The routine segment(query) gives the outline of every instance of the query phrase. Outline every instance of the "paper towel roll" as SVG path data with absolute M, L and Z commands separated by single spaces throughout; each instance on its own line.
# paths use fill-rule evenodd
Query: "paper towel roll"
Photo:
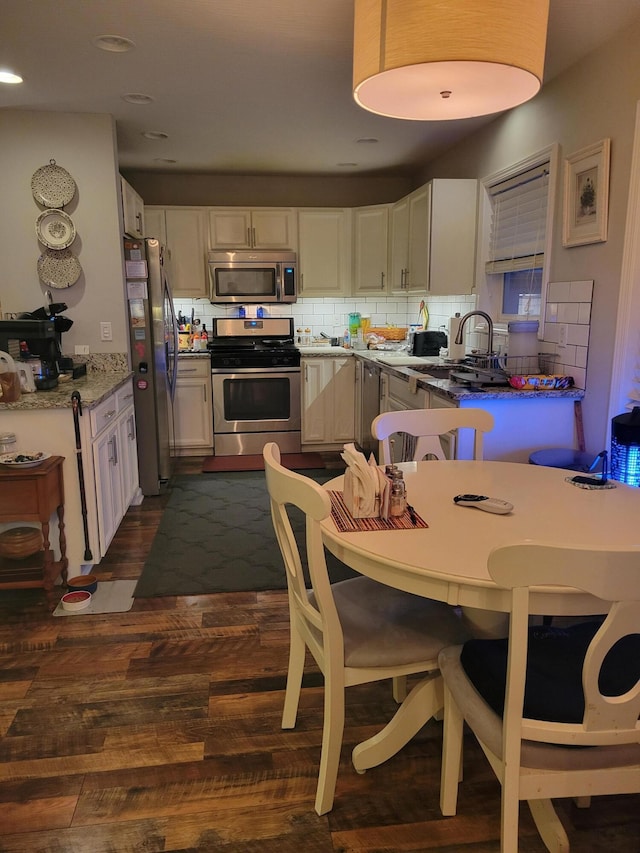
M 465 356 L 465 344 L 456 344 L 455 339 L 458 333 L 461 317 L 460 315 L 451 317 L 449 320 L 448 333 L 448 357 L 451 359 L 463 359 Z

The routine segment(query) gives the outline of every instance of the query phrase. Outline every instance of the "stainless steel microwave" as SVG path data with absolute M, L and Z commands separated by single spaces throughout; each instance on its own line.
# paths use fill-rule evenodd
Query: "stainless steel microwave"
M 286 252 L 237 250 L 239 251 L 212 251 L 208 253 L 209 293 L 211 303 L 294 303 L 297 298 L 297 262 L 296 253 Z

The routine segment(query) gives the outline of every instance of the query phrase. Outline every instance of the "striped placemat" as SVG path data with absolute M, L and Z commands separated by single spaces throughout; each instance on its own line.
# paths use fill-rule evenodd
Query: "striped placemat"
M 428 524 L 414 510 L 413 519 L 407 509 L 402 516 L 395 516 L 385 519 L 377 517 L 365 518 L 354 518 L 347 508 L 343 498 L 343 492 L 328 490 L 331 501 L 331 516 L 339 532 L 378 531 L 400 529 L 409 529 L 428 528 Z

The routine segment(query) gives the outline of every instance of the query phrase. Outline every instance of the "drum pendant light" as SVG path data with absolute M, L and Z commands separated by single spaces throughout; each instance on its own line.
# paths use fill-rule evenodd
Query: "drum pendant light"
M 412 120 L 446 120 L 467 118 L 495 113 L 517 106 L 535 96 L 541 87 L 544 66 L 549 0 L 355 0 L 353 83 L 355 100 L 362 107 L 379 115 Z

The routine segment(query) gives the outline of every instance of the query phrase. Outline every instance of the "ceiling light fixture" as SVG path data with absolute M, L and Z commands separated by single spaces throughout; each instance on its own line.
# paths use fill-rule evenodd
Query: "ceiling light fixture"
M 372 137 L 361 137 L 357 139 L 356 138 L 356 143 L 363 144 L 361 143 L 374 144 L 379 142 L 378 138 Z
M 540 88 L 543 75 L 549 0 L 448 0 L 441 2 L 426 0 L 355 0 L 353 83 L 354 100 L 363 108 L 380 115 L 411 120 L 451 120 L 491 114 L 517 106 L 535 96 Z
M 101 35 L 91 39 L 94 46 L 102 50 L 110 52 L 126 52 L 135 47 L 134 42 L 124 37 L 113 35 Z
M 23 78 L 16 74 L 7 70 L 0 70 L 0 83 L 11 84 L 18 84 L 23 82 Z
M 128 103 L 139 105 L 145 105 L 153 102 L 154 98 L 152 96 L 141 93 L 126 93 L 121 96 L 121 99 Z

